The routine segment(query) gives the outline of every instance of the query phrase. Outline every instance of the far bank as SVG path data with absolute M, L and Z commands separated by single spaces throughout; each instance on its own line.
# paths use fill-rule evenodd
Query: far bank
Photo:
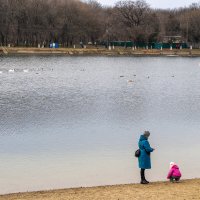
M 171 49 L 173 50 L 167 49 L 162 49 L 164 50 L 156 49 L 140 49 L 122 48 L 111 49 L 111 50 L 104 48 L 59 48 L 55 49 L 51 48 L 35 48 L 13 47 L 0 47 L 0 54 L 3 55 L 56 55 L 77 56 L 172 56 L 193 57 L 199 57 L 200 55 L 200 49 Z

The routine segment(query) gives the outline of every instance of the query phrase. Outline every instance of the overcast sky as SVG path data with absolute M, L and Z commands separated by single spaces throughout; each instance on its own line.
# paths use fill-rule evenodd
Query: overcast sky
M 153 8 L 175 8 L 187 6 L 193 3 L 196 3 L 200 1 L 198 0 L 146 0 L 147 3 Z M 112 6 L 119 0 L 96 0 L 103 5 L 107 5 Z

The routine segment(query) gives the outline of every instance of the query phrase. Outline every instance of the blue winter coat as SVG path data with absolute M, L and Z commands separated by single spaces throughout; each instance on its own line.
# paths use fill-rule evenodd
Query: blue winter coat
M 141 135 L 139 140 L 138 144 L 140 151 L 140 155 L 138 159 L 139 163 L 139 168 L 144 169 L 151 169 L 151 162 L 150 153 L 153 152 L 153 149 L 151 148 L 149 143 L 147 139 L 144 135 Z

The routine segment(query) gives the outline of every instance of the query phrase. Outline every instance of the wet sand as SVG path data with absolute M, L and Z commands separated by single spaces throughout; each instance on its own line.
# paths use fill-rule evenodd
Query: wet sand
M 0 200 L 143 200 L 175 200 L 200 200 L 200 179 L 194 179 L 192 180 L 183 180 L 179 183 L 161 182 L 152 183 L 148 185 L 133 184 L 125 185 L 107 186 L 86 188 L 64 189 L 60 190 L 44 191 L 39 192 L 23 193 L 0 196 Z

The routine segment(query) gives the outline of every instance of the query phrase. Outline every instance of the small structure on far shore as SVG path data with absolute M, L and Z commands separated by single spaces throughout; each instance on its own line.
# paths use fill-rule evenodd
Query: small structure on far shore
M 53 48 L 59 48 L 59 44 L 57 43 L 50 43 L 50 46 L 48 47 Z

